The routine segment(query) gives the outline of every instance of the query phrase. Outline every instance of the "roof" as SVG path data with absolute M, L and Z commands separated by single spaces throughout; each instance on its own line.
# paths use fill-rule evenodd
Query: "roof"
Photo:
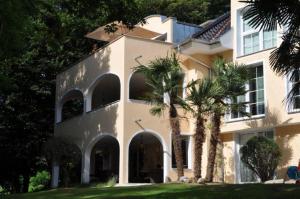
M 154 32 L 138 26 L 136 26 L 132 29 L 130 29 L 125 25 L 118 23 L 115 22 L 117 28 L 116 32 L 112 33 L 108 33 L 105 28 L 107 26 L 102 26 L 98 28 L 94 31 L 84 36 L 91 39 L 92 39 L 110 42 L 124 35 L 126 35 L 140 37 L 148 39 L 153 39 L 151 38 L 157 37 L 161 35 L 160 33 Z
M 228 31 L 230 30 L 231 22 L 230 15 L 229 11 L 228 13 L 226 13 L 217 18 L 207 25 L 201 30 L 193 35 L 192 37 L 196 39 L 199 39 L 210 42 L 217 40 Z

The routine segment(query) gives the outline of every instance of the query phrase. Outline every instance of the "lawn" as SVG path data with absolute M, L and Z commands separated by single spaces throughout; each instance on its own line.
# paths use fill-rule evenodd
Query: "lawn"
M 82 187 L 63 189 L 59 189 L 33 193 L 11 195 L 6 198 L 25 199 L 78 199 L 101 199 L 105 198 L 114 199 L 119 198 L 123 199 L 127 198 L 142 199 L 144 198 L 149 199 L 149 198 L 164 199 L 168 198 L 173 199 L 181 199 L 185 198 L 192 199 L 196 198 L 207 199 L 260 199 L 300 199 L 300 185 L 263 185 L 259 184 L 241 185 L 200 185 L 178 184 L 158 184 L 156 185 L 147 186 L 129 187 L 97 188 L 95 187 Z

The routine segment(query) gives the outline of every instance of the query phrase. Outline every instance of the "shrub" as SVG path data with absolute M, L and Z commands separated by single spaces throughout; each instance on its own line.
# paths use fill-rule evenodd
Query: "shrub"
M 116 184 L 117 180 L 115 176 L 111 177 L 108 181 L 107 180 L 106 187 L 114 187 Z
M 40 171 L 42 172 L 37 172 L 37 174 L 36 175 L 31 177 L 29 181 L 29 185 L 28 192 L 33 192 L 42 190 L 46 188 L 49 184 L 50 178 L 51 178 L 49 172 L 45 171 Z
M 69 186 L 71 181 L 72 181 L 72 173 L 74 173 L 79 162 L 80 165 L 81 156 L 81 152 L 79 148 L 78 148 L 76 144 L 72 143 L 67 139 L 60 137 L 53 137 L 46 142 L 43 148 L 44 152 L 43 152 L 49 162 L 53 161 L 57 162 L 60 166 L 60 170 L 62 178 L 62 182 L 64 187 L 68 187 Z
M 11 192 L 10 185 L 4 182 L 1 183 L 4 183 L 0 185 L 0 199 L 1 199 L 1 196 L 5 195 L 9 195 L 11 193 L 10 190 Z
M 256 136 L 252 138 L 240 149 L 241 157 L 242 162 L 260 178 L 262 182 L 273 179 L 275 172 L 281 156 L 281 154 L 280 150 L 278 146 L 274 141 L 263 136 Z

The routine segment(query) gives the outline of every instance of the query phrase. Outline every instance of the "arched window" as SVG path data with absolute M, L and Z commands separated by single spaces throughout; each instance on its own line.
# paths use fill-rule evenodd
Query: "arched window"
M 145 76 L 141 73 L 140 72 L 137 72 L 133 73 L 130 79 L 129 86 L 129 99 L 140 100 L 146 100 L 147 95 L 152 92 L 152 88 L 148 85 L 146 84 L 146 80 Z
M 83 93 L 82 95 L 81 91 L 75 90 L 71 90 L 73 91 L 69 91 L 63 98 L 61 102 L 62 106 L 61 117 L 61 121 L 62 121 L 73 118 L 74 117 L 83 113 L 83 104 L 84 100 L 83 99 Z
M 101 76 L 95 84 L 95 86 L 92 92 L 92 110 L 100 108 L 113 103 L 120 100 L 120 81 L 118 76 L 113 74 L 106 74 L 102 76 Z

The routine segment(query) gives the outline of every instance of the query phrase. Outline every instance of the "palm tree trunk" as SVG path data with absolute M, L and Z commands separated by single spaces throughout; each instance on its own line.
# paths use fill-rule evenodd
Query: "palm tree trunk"
M 172 132 L 172 142 L 174 150 L 176 163 L 177 167 L 177 173 L 178 181 L 181 176 L 184 176 L 183 160 L 182 147 L 180 131 L 180 125 L 178 115 L 176 108 L 173 104 L 170 105 L 169 114 L 170 124 Z
M 202 116 L 197 116 L 196 121 L 196 129 L 194 137 L 194 143 L 195 147 L 194 148 L 194 156 L 195 154 L 194 161 L 194 176 L 196 182 L 200 177 L 201 179 L 201 171 L 202 161 L 203 145 L 205 138 L 204 119 L 203 120 Z
M 210 139 L 209 153 L 208 158 L 207 170 L 206 179 L 204 179 L 208 182 L 212 182 L 213 180 L 214 174 L 215 158 L 216 160 L 217 146 L 219 141 L 220 131 L 221 119 L 221 115 L 218 113 L 214 113 L 212 117 L 212 127 Z

